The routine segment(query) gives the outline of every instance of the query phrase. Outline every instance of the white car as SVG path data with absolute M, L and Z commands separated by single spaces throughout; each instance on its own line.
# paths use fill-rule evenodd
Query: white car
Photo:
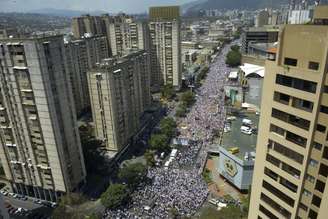
M 241 132 L 245 134 L 250 135 L 252 134 L 252 129 L 246 126 L 241 126 L 240 131 L 241 129 Z

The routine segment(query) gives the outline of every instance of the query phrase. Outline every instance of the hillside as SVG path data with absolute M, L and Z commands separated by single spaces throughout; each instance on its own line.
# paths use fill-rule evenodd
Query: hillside
M 193 1 L 193 6 L 189 7 L 187 11 L 187 13 L 191 13 L 203 9 L 255 9 L 269 7 L 279 7 L 283 4 L 287 4 L 289 0 L 227 0 L 208 0 L 206 1 L 201 1 L 200 0 L 198 4 L 194 2 Z

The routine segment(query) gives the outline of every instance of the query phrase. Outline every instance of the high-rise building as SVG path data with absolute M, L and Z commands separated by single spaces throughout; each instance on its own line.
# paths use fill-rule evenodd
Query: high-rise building
M 270 15 L 268 11 L 264 10 L 261 11 L 256 15 L 255 20 L 255 27 L 263 27 L 264 25 L 268 25 L 269 23 L 269 17 Z
M 72 29 L 74 37 L 78 39 L 86 35 L 86 34 L 89 35 L 93 36 L 98 35 L 104 35 L 107 33 L 106 32 L 102 18 L 99 16 L 91 16 L 87 14 L 79 17 L 74 17 L 72 20 Z
M 107 39 L 105 36 L 96 36 L 94 37 L 85 37 L 82 39 L 69 41 L 65 42 L 65 47 L 66 59 L 68 70 L 69 78 L 71 83 L 75 104 L 76 111 L 78 115 L 82 113 L 86 108 L 90 107 L 90 102 L 88 86 L 87 77 L 87 71 L 93 67 L 94 67 L 96 63 L 100 63 L 102 59 L 109 58 L 109 49 Z
M 149 11 L 150 20 L 149 24 L 150 34 L 151 67 L 152 71 L 151 76 L 151 84 L 155 90 L 164 85 L 171 85 L 177 89 L 181 87 L 182 74 L 181 55 L 180 22 L 180 8 L 177 6 L 170 6 L 168 7 L 151 7 Z
M 97 138 L 102 139 L 105 143 L 107 151 L 119 151 L 128 145 L 132 137 L 136 134 L 140 127 L 140 120 L 143 113 L 150 105 L 150 79 L 149 54 L 142 50 L 136 52 L 132 52 L 127 55 L 120 57 L 115 57 L 105 60 L 100 64 L 88 73 L 88 79 L 93 119 L 95 126 L 95 133 Z
M 45 36 L 22 39 L 14 39 L 0 40 L 0 147 L 0 158 L 6 177 L 11 184 L 14 192 L 47 200 L 55 201 L 62 194 L 77 189 L 85 181 L 86 173 L 77 124 L 73 97 L 66 69 L 64 47 L 62 36 Z
M 276 55 L 266 62 L 266 75 L 264 79 L 264 84 L 262 104 L 258 138 L 251 196 L 249 218 L 299 218 L 322 219 L 327 218 L 328 192 L 327 180 L 328 174 L 328 152 L 327 141 L 328 119 L 328 79 L 327 75 L 328 63 L 328 26 L 320 25 L 287 25 L 280 33 L 278 49 Z M 325 19 L 320 17 L 314 17 L 320 20 Z M 323 15 L 327 16 L 327 11 Z
M 149 51 L 149 33 L 147 24 L 143 22 L 136 22 L 131 18 L 125 18 L 127 19 L 113 20 L 107 25 L 108 31 L 107 31 L 111 49 L 113 56 L 119 55 L 120 56 L 126 53 L 126 51 L 133 49 L 137 49 Z
M 261 43 L 273 43 L 277 41 L 278 40 L 279 26 L 267 26 L 269 27 L 251 28 L 243 33 L 241 37 L 242 41 L 242 43 L 241 50 L 243 54 L 248 54 L 248 48 L 250 44 Z

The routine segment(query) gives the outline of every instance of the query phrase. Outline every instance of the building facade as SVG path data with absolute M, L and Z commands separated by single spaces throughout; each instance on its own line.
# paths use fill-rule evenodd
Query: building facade
M 277 41 L 278 39 L 279 28 L 280 27 L 276 26 L 269 27 L 253 28 L 251 28 L 243 33 L 241 37 L 242 39 L 242 43 L 241 50 L 243 54 L 248 54 L 248 48 L 250 43 L 273 43 Z
M 112 52 L 113 56 L 117 55 L 121 56 L 126 53 L 126 51 L 133 49 L 134 50 L 144 50 L 149 51 L 149 33 L 147 24 L 143 22 L 136 22 L 130 17 L 122 16 L 124 17 L 113 18 L 109 19 L 109 22 L 106 22 L 107 34 Z
M 46 200 L 54 201 L 62 194 L 77 189 L 84 182 L 86 174 L 76 118 L 73 97 L 66 69 L 64 48 L 62 36 L 53 36 L 49 37 L 37 37 L 26 39 L 16 39 L 0 40 L 0 80 L 1 84 L 0 99 L 0 117 L 1 121 L 0 132 L 0 157 L 5 174 L 12 186 L 14 192 Z
M 85 111 L 90 105 L 90 101 L 88 88 L 87 75 L 87 71 L 96 65 L 96 63 L 100 63 L 102 59 L 109 58 L 109 49 L 107 39 L 105 36 L 97 36 L 95 37 L 90 37 L 77 40 L 70 41 L 65 43 L 65 47 L 66 59 L 68 69 L 69 79 L 70 80 L 75 104 L 76 112 L 78 115 Z
M 91 16 L 87 14 L 79 17 L 74 17 L 72 20 L 72 30 L 74 37 L 78 39 L 81 38 L 87 34 L 92 36 L 99 35 L 105 35 L 106 31 L 102 17 L 98 16 Z
M 133 52 L 125 56 L 111 58 L 104 61 L 88 73 L 88 79 L 93 119 L 95 126 L 96 137 L 104 141 L 108 151 L 119 151 L 128 145 L 132 137 L 136 134 L 140 127 L 140 119 L 143 113 L 150 105 L 150 79 L 149 54 L 142 50 L 141 51 Z
M 268 98 L 262 99 L 262 104 L 256 155 L 255 168 L 252 187 L 249 218 L 301 218 L 322 219 L 327 218 L 328 192 L 327 182 L 328 172 L 328 156 L 327 137 L 328 115 L 328 79 L 327 74 L 328 64 L 328 26 L 318 25 L 287 25 L 280 33 L 278 50 L 275 59 L 266 62 L 266 76 L 264 80 L 263 96 Z
M 170 7 L 152 7 L 149 12 L 150 16 L 149 28 L 150 34 L 150 42 L 151 64 L 151 83 L 154 89 L 156 90 L 164 85 L 172 85 L 175 89 L 180 89 L 181 85 L 182 77 L 181 54 L 180 23 L 180 16 L 179 7 L 172 6 Z

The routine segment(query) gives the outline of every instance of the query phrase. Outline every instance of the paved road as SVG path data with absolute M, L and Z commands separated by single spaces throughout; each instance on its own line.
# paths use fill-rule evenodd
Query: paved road
M 4 200 L 9 202 L 12 206 L 17 207 L 17 208 L 20 207 L 30 210 L 42 207 L 43 206 L 32 202 L 32 200 L 30 200 L 24 201 L 16 199 L 12 197 L 4 196 Z

